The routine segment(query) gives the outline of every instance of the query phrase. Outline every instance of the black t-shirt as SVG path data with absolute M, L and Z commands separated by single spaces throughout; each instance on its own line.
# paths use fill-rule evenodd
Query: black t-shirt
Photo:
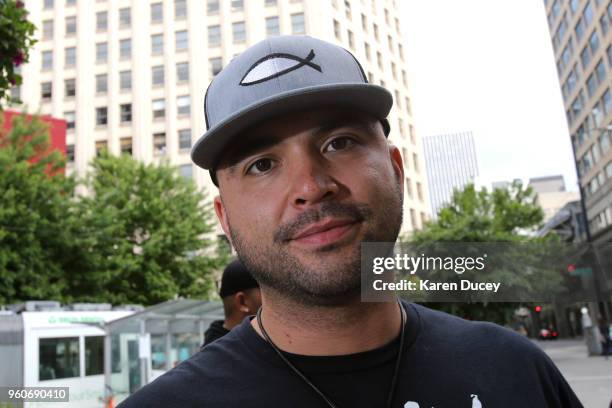
M 576 396 L 547 355 L 529 340 L 511 331 L 490 323 L 468 321 L 414 304 L 403 303 L 407 315 L 404 356 L 393 405 L 398 408 L 425 408 L 582 407 Z M 160 407 L 220 407 L 258 408 L 263 407 L 327 407 L 326 403 L 285 364 L 266 341 L 255 332 L 246 318 L 241 325 L 139 391 L 122 403 L 119 408 Z M 341 356 L 302 356 L 286 353 L 287 357 L 318 387 L 342 408 L 385 406 L 399 345 L 399 338 L 380 348 L 366 352 Z
M 204 344 L 200 347 L 203 347 L 221 338 L 231 331 L 229 331 L 224 326 L 223 328 L 224 320 L 217 320 L 212 322 L 208 328 L 205 333 L 205 339 Z

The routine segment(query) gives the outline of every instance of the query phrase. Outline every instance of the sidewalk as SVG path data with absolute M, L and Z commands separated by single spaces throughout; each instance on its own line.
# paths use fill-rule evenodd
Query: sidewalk
M 586 346 L 582 340 L 558 340 L 554 341 L 540 341 L 536 342 L 553 360 L 586 408 L 608 408 L 612 398 L 612 356 L 606 361 L 604 357 L 598 356 L 588 357 Z

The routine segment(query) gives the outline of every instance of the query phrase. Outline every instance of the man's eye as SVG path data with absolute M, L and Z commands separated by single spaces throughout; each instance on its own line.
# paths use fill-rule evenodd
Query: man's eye
M 351 138 L 347 137 L 337 137 L 327 144 L 327 145 L 324 149 L 324 151 L 328 152 L 329 151 L 337 151 L 345 149 L 352 146 L 355 143 Z
M 260 174 L 268 171 L 273 168 L 273 164 L 274 164 L 272 160 L 268 158 L 262 158 L 264 159 L 259 159 L 249 166 L 248 170 L 247 171 L 248 174 Z

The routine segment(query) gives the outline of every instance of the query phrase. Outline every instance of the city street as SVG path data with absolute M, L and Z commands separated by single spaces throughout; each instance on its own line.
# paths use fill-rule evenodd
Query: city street
M 586 408 L 608 408 L 612 398 L 612 357 L 607 360 L 603 357 L 599 356 L 588 357 L 585 344 L 582 340 L 559 340 L 557 341 L 538 341 L 537 343 L 552 359 L 561 371 Z

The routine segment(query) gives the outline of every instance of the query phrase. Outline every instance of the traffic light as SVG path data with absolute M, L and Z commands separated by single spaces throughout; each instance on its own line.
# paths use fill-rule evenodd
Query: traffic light
M 539 305 L 538 305 L 534 307 L 534 311 L 537 313 L 540 313 L 542 311 L 542 307 Z
M 576 270 L 576 266 L 573 264 L 569 264 L 567 268 L 568 273 L 572 273 Z

